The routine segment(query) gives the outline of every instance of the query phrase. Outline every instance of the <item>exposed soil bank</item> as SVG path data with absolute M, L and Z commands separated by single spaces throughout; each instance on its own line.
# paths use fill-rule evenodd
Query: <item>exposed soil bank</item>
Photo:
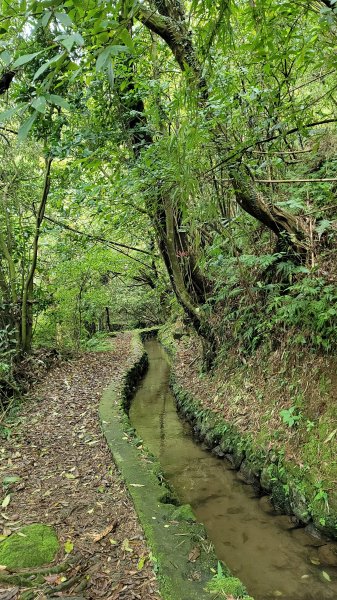
M 39 387 L 34 389 L 34 396 L 24 404 L 16 421 L 7 423 L 8 439 L 2 440 L 1 463 L 1 475 L 3 486 L 2 500 L 10 494 L 9 504 L 1 509 L 1 534 L 7 536 L 26 525 L 37 522 L 52 526 L 56 531 L 60 544 L 60 550 L 51 565 L 28 577 L 2 570 L 0 574 L 0 587 L 14 588 L 12 598 L 46 598 L 56 594 L 81 598 L 119 600 L 143 599 L 159 600 L 158 587 L 149 556 L 150 551 L 145 541 L 133 504 L 117 470 L 101 430 L 97 408 L 104 388 L 113 380 L 117 394 L 121 390 L 124 374 L 135 362 L 130 334 L 120 334 L 113 340 L 110 351 L 83 354 L 79 359 L 61 364 L 49 372 Z
M 155 459 L 143 451 L 141 441 L 134 436 L 124 410 L 128 409 L 136 386 L 147 367 L 147 356 L 138 336 L 134 337 L 134 354 L 137 358 L 126 374 L 124 380 L 124 392 L 120 396 L 113 385 L 104 393 L 100 408 L 100 413 L 104 432 L 116 462 L 124 478 L 142 524 L 156 564 L 160 591 L 165 600 L 205 600 L 212 597 L 206 587 L 217 567 L 217 559 L 206 537 L 204 528 L 195 522 L 194 516 L 189 506 L 177 506 L 176 500 L 160 475 L 160 466 Z M 232 579 L 224 567 L 224 574 Z M 242 585 L 243 596 L 247 596 Z
M 310 466 L 299 459 L 304 448 L 299 447 L 298 437 L 303 436 L 303 428 L 310 429 L 312 423 L 302 415 L 303 424 L 290 428 L 275 418 L 284 406 L 273 403 L 270 412 L 265 384 L 263 395 L 257 381 L 254 388 L 248 375 L 253 376 L 251 370 L 247 372 L 247 380 L 236 378 L 239 387 L 235 388 L 233 375 L 229 386 L 224 368 L 220 366 L 211 374 L 200 374 L 199 350 L 193 338 L 173 339 L 170 329 L 161 330 L 161 340 L 173 355 L 172 382 L 179 408 L 193 424 L 195 436 L 202 441 L 220 457 L 226 456 L 243 479 L 264 493 L 270 494 L 273 504 L 278 511 L 295 517 L 298 524 L 305 525 L 313 532 L 337 539 L 337 505 L 336 482 L 332 475 L 337 472 L 335 427 L 336 420 L 329 421 L 329 430 L 318 440 L 320 419 L 317 423 L 317 431 L 306 431 L 306 438 L 317 453 L 311 457 Z M 326 473 L 325 480 L 315 479 L 320 469 Z M 326 463 L 323 459 L 323 451 L 327 455 Z M 337 416 L 335 403 L 332 407 Z M 254 426 L 258 421 L 259 425 L 255 431 Z M 327 473 L 329 467 L 331 472 L 329 477 Z

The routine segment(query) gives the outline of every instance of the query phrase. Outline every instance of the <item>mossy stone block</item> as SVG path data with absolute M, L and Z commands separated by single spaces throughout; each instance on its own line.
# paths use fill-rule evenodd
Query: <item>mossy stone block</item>
M 172 515 L 172 519 L 176 521 L 184 521 L 195 522 L 196 518 L 190 505 L 189 504 L 185 504 L 178 507 L 173 511 Z
M 24 527 L 18 532 L 11 535 L 6 539 L 0 543 L 0 564 L 12 569 L 16 569 L 36 567 L 49 563 L 54 560 L 56 554 L 59 548 L 59 543 L 55 532 L 52 527 L 42 524 L 33 524 Z

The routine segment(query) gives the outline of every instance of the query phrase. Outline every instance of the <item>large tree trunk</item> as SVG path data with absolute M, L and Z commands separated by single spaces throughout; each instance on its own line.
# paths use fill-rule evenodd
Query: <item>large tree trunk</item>
M 206 291 L 210 286 L 201 273 L 197 265 L 192 248 L 189 244 L 187 236 L 182 236 L 183 232 L 179 230 L 181 223 L 181 212 L 172 199 L 168 192 L 163 192 L 159 186 L 153 190 L 153 197 L 148 201 L 147 210 L 153 225 L 159 249 L 168 273 L 173 290 L 179 302 L 202 340 L 204 351 L 204 359 L 207 367 L 211 364 L 215 355 L 215 342 L 213 334 L 200 308 L 200 304 L 204 304 L 206 299 Z M 137 96 L 134 88 L 132 74 L 133 66 L 130 61 L 129 68 L 131 73 L 127 90 L 127 98 L 122 105 L 128 109 L 125 113 L 127 128 L 130 135 L 135 156 L 139 157 L 142 151 L 151 145 L 153 141 L 144 110 L 144 104 L 141 98 Z M 127 115 L 129 110 L 131 115 Z
M 143 6 L 139 7 L 138 19 L 149 29 L 161 37 L 170 48 L 182 72 L 186 73 L 189 81 L 198 92 L 199 102 L 206 107 L 208 98 L 208 87 L 194 47 L 191 35 L 184 12 L 181 0 L 154 0 L 153 4 L 158 10 L 147 10 Z M 308 241 L 308 233 L 303 223 L 291 214 L 264 201 L 249 183 L 242 167 L 238 165 L 230 169 L 230 175 L 233 179 L 235 195 L 237 201 L 241 208 L 275 233 L 281 245 L 286 240 L 286 245 L 292 249 L 298 256 L 305 257 L 309 246 Z M 214 139 L 218 138 L 217 131 L 218 127 L 214 129 Z

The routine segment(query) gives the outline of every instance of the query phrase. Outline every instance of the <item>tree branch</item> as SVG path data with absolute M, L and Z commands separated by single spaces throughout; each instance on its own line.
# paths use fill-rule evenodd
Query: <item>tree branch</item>
M 151 252 L 131 246 L 122 243 L 118 243 L 99 236 L 95 236 L 91 234 L 78 230 L 72 227 L 65 223 L 60 222 L 50 217 L 45 216 L 45 219 L 61 227 L 79 235 L 83 235 L 89 238 L 99 242 L 132 250 L 146 254 L 150 256 L 154 256 Z
M 120 248 L 123 248 L 140 252 L 153 257 L 152 253 L 135 247 L 124 244 L 111 241 L 104 238 L 87 233 L 74 228 L 64 223 L 58 221 L 50 217 L 45 216 L 45 220 L 51 222 L 60 227 L 78 235 L 84 236 L 100 243 L 106 244 L 112 247 L 116 251 L 141 264 L 150 270 L 152 267 L 134 257 L 129 255 Z

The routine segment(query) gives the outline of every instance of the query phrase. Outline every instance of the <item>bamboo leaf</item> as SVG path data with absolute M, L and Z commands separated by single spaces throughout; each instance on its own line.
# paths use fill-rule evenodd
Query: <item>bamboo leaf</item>
M 27 119 L 26 119 L 19 129 L 18 133 L 18 137 L 19 141 L 23 141 L 27 138 L 28 134 L 36 119 L 38 115 L 38 111 L 36 111 Z
M 40 55 L 43 51 L 39 51 L 34 53 L 20 56 L 13 64 L 12 67 L 14 69 L 23 65 L 31 61 L 36 57 Z

